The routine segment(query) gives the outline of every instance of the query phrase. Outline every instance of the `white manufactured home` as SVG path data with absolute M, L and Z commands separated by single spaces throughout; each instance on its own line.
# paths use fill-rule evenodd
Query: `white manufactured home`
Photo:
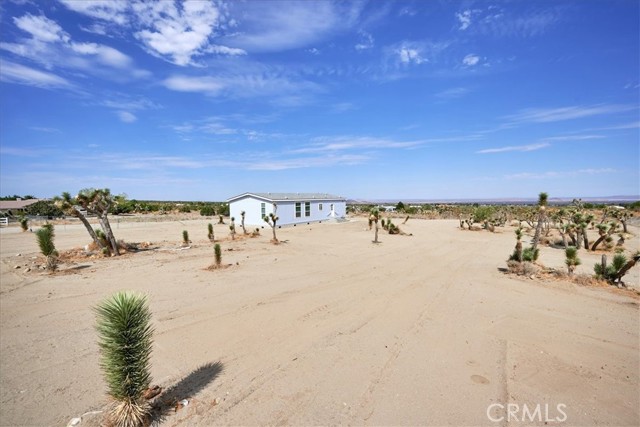
M 230 216 L 236 218 L 236 223 L 240 224 L 241 212 L 245 211 L 245 225 L 250 226 L 262 226 L 266 225 L 262 217 L 274 213 L 279 217 L 278 226 L 312 223 L 344 218 L 346 214 L 346 199 L 341 197 L 322 193 L 244 193 L 228 199 Z

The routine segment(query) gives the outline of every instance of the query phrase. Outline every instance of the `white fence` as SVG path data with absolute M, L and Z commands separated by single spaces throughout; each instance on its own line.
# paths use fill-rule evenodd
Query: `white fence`
M 8 226 L 8 218 L 0 218 L 0 226 Z

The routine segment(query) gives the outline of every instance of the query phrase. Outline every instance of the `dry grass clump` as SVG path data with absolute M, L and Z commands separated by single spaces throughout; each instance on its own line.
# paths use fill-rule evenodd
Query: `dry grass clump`
M 520 275 L 525 276 L 530 276 L 539 273 L 540 269 L 537 265 L 533 263 L 528 261 L 520 262 L 512 260 L 507 261 L 508 272 L 512 274 Z

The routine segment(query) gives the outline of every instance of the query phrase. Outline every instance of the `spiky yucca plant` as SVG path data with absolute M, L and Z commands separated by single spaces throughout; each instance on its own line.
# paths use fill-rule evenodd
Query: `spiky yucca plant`
M 214 247 L 214 253 L 215 265 L 216 267 L 220 267 L 221 266 L 221 262 L 222 256 L 220 244 L 215 244 Z
M 523 250 L 522 255 L 522 261 L 534 262 L 538 259 L 539 255 L 539 248 L 528 247 Z
M 25 232 L 28 230 L 28 219 L 25 217 L 21 217 L 19 221 L 22 231 Z
M 280 218 L 273 213 L 271 213 L 267 216 L 266 214 L 263 218 L 263 219 L 272 229 L 273 237 L 271 241 L 273 243 L 278 243 L 278 240 L 276 234 L 276 228 L 277 222 Z
M 577 255 L 578 252 L 576 247 L 570 246 L 565 250 L 565 257 L 566 255 L 565 263 L 567 266 L 569 275 L 573 275 L 576 266 L 580 265 L 581 261 Z
M 55 271 L 58 266 L 58 253 L 54 244 L 54 238 L 55 236 L 53 226 L 52 224 L 44 224 L 36 233 L 37 242 L 41 252 L 46 258 L 46 265 L 48 270 Z
M 208 223 L 208 239 L 213 242 L 215 240 L 214 238 L 214 234 L 213 225 L 210 223 Z
M 98 344 L 101 351 L 101 366 L 107 386 L 107 393 L 114 400 L 114 404 L 108 415 L 110 423 L 118 427 L 139 427 L 145 425 L 149 419 L 151 407 L 142 394 L 149 386 L 151 381 L 150 368 L 150 359 L 153 343 L 153 329 L 150 323 L 151 315 L 145 295 L 127 292 L 118 292 L 98 305 L 95 309 L 97 320 Z
M 188 246 L 189 244 L 189 235 L 187 230 L 183 230 L 182 234 L 183 238 L 183 244 L 184 246 Z

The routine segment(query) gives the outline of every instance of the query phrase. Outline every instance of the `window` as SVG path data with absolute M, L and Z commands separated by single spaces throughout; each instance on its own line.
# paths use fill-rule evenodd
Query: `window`
M 296 218 L 300 218 L 301 216 L 301 204 L 300 202 L 296 202 L 295 205 L 295 216 Z
M 266 215 L 266 203 L 261 203 L 261 218 L 264 218 Z
M 323 209 L 323 204 L 321 203 L 319 203 L 318 208 L 319 211 L 322 211 Z
M 307 217 L 311 216 L 311 207 L 310 202 L 305 202 L 305 217 Z

